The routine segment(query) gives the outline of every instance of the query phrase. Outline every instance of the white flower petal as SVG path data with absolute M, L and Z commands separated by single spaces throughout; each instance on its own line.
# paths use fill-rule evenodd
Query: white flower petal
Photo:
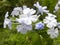
M 43 9 L 47 9 L 47 6 L 44 6 Z
M 32 25 L 27 25 L 25 26 L 26 30 L 32 30 Z
M 49 11 L 50 10 L 43 10 L 43 12 L 47 14 Z
M 56 15 L 50 14 L 52 13 L 47 13 L 49 17 L 53 17 L 56 18 Z
M 49 23 L 46 25 L 48 28 L 52 28 L 53 27 L 52 23 Z
M 60 0 L 58 0 L 58 2 L 55 7 L 55 10 L 53 11 L 54 13 L 58 11 L 60 3 Z
M 17 26 L 18 33 L 19 32 L 23 33 L 21 34 L 26 34 L 27 31 L 32 30 L 32 25 L 21 25 L 23 24 Z
M 23 33 L 21 34 L 25 34 L 27 31 L 27 29 L 26 31 L 23 25 L 18 25 L 17 27 L 17 31 Z
M 37 11 L 33 9 L 31 9 L 30 13 L 33 14 Z
M 22 8 L 20 7 L 15 7 L 12 12 L 11 14 L 13 18 L 15 14 L 17 16 L 21 14 L 22 14 Z
M 13 11 L 12 11 L 11 15 L 12 15 L 13 18 L 15 14 L 17 17 L 19 15 L 19 11 L 15 11 L 17 10 Z
M 50 36 L 50 38 L 55 38 L 59 35 L 57 27 L 56 29 L 53 28 L 55 27 L 51 28 L 47 31 L 48 36 L 49 34 Z
M 32 21 L 28 18 L 20 18 L 22 19 L 17 19 L 15 20 L 19 22 L 19 23 L 28 25 L 32 24 Z
M 23 14 L 28 14 L 30 12 L 30 8 L 27 8 L 23 10 Z
M 23 10 L 27 8 L 27 6 L 25 5 L 23 5 Z
M 33 15 L 29 18 L 33 21 L 31 22 L 35 22 L 39 19 L 38 18 L 40 15 L 39 16 L 35 15 Z
M 50 35 L 50 39 L 51 37 L 52 39 L 57 37 L 54 35 Z
M 4 28 L 6 28 L 6 24 L 4 22 L 3 27 Z
M 50 22 L 49 20 L 45 19 L 42 21 L 46 24 Z
M 10 19 L 6 18 L 5 17 L 4 23 L 4 27 L 5 29 L 8 24 L 9 29 L 13 29 L 11 28 L 11 24 L 12 24 Z
M 8 14 L 8 12 L 6 12 L 5 17 L 6 19 L 9 15 Z

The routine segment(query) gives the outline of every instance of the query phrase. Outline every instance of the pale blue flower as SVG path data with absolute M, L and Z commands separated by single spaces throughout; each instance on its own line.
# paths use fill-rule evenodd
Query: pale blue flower
M 11 28 L 12 24 L 12 23 L 10 19 L 8 19 L 8 15 L 9 17 L 8 12 L 6 12 L 4 21 L 3 26 L 3 28 L 6 28 L 7 25 L 9 29 L 12 29 L 12 26 Z
M 49 37 L 52 38 L 52 39 L 57 37 L 59 35 L 58 30 L 58 28 L 54 29 L 54 26 L 52 29 L 51 27 L 48 31 L 47 29 L 47 34 L 51 36 Z
M 3 26 L 5 29 L 7 25 L 9 29 L 12 29 L 11 25 L 12 27 L 12 23 L 10 19 L 6 18 L 5 17 Z
M 18 25 L 17 27 L 17 31 L 23 33 L 21 34 L 26 34 L 28 32 L 26 31 L 31 31 L 32 29 L 32 25 L 20 24 L 22 25 Z
M 22 8 L 20 7 L 15 7 L 12 12 L 12 14 L 11 12 L 12 17 L 17 16 L 21 14 L 22 14 Z
M 19 15 L 19 19 L 17 18 L 16 17 L 16 21 L 22 24 L 24 24 L 29 25 L 33 23 L 31 22 L 35 22 L 39 19 L 37 18 L 41 15 L 34 15 L 36 11 L 36 10 L 28 8 L 29 7 L 23 6 L 24 10 L 23 8 L 23 14 Z
M 58 0 L 58 2 L 55 7 L 55 10 L 53 11 L 54 13 L 58 11 L 60 7 L 59 8 L 60 2 L 60 0 Z
M 44 24 L 41 22 L 40 22 L 35 25 L 35 29 L 40 29 L 40 30 L 44 29 Z
M 55 18 L 56 16 L 52 14 L 48 13 L 48 17 L 47 15 L 43 21 L 45 25 L 46 24 L 47 27 L 50 28 L 58 26 L 57 25 L 57 20 Z
M 42 7 L 39 3 L 38 1 L 37 3 L 33 5 L 37 8 L 38 8 L 38 10 L 37 14 L 40 13 L 43 15 L 43 12 L 46 13 L 50 12 L 48 11 L 50 10 L 45 10 L 48 8 L 46 6 Z

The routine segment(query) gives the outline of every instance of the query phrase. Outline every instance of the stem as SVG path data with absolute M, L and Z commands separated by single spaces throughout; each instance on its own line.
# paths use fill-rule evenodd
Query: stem
M 53 39 L 48 39 L 47 41 L 47 45 L 54 45 L 53 42 L 54 42 Z

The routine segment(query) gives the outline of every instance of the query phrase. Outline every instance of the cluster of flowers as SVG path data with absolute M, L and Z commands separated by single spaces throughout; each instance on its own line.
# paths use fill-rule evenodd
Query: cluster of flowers
M 23 7 L 16 7 L 13 10 L 11 14 L 13 18 L 14 16 L 19 16 L 19 18 L 16 18 L 16 20 L 19 23 L 19 25 L 17 25 L 17 28 L 16 28 L 18 32 L 21 32 L 22 34 L 25 34 L 27 31 L 31 31 L 33 26 L 32 26 L 32 23 L 35 23 L 34 25 L 35 25 L 35 29 L 40 30 L 44 29 L 44 27 L 46 25 L 46 27 L 50 28 L 47 30 L 47 34 L 50 35 L 51 38 L 56 38 L 58 36 L 58 28 L 60 28 L 60 25 L 59 25 L 60 23 L 57 22 L 57 20 L 55 19 L 57 17 L 54 15 L 53 14 L 49 13 L 49 10 L 46 10 L 47 9 L 47 6 L 45 6 L 43 7 L 39 4 L 39 2 L 37 2 L 36 4 L 33 5 L 39 10 L 36 12 L 36 10 L 33 9 L 33 8 L 29 8 L 27 6 L 24 5 Z M 8 26 L 9 29 L 12 29 L 12 20 L 11 19 L 8 19 L 8 16 L 9 16 L 8 12 L 6 12 L 6 14 L 5 14 L 4 24 L 3 25 L 4 25 L 4 28 L 6 28 L 6 25 Z M 45 17 L 45 19 L 43 19 L 43 21 L 39 21 L 38 23 L 37 20 L 40 20 L 38 18 L 42 15 L 43 15 L 43 13 L 46 13 L 47 16 Z M 55 8 L 54 12 L 57 11 Z M 55 28 L 55 27 L 58 27 L 58 28 Z M 40 13 L 40 15 L 38 15 Z M 37 23 L 35 23 L 36 21 Z

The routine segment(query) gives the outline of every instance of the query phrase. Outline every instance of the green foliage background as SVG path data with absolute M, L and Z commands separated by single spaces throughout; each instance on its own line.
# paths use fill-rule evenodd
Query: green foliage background
M 48 7 L 48 11 L 49 9 L 51 13 L 53 12 L 54 8 L 54 7 L 56 4 L 58 0 L 4 0 L 0 0 L 0 45 L 60 45 L 60 36 L 57 36 L 59 37 L 53 40 L 54 39 L 50 39 L 45 30 L 48 30 L 46 29 L 45 29 L 41 31 L 34 31 L 28 32 L 28 33 L 24 35 L 20 33 L 18 33 L 16 29 L 16 25 L 12 25 L 13 29 L 12 30 L 8 30 L 8 28 L 4 29 L 3 30 L 3 26 L 4 16 L 7 11 L 9 11 L 9 15 L 10 14 L 14 7 L 19 6 L 27 5 L 29 7 L 36 8 L 32 5 L 35 3 L 38 1 L 39 1 L 42 6 L 47 6 Z M 58 18 L 58 20 L 59 20 L 59 19 Z M 37 32 L 38 32 L 38 33 L 37 34 Z M 41 37 L 41 35 L 42 35 L 42 36 Z

